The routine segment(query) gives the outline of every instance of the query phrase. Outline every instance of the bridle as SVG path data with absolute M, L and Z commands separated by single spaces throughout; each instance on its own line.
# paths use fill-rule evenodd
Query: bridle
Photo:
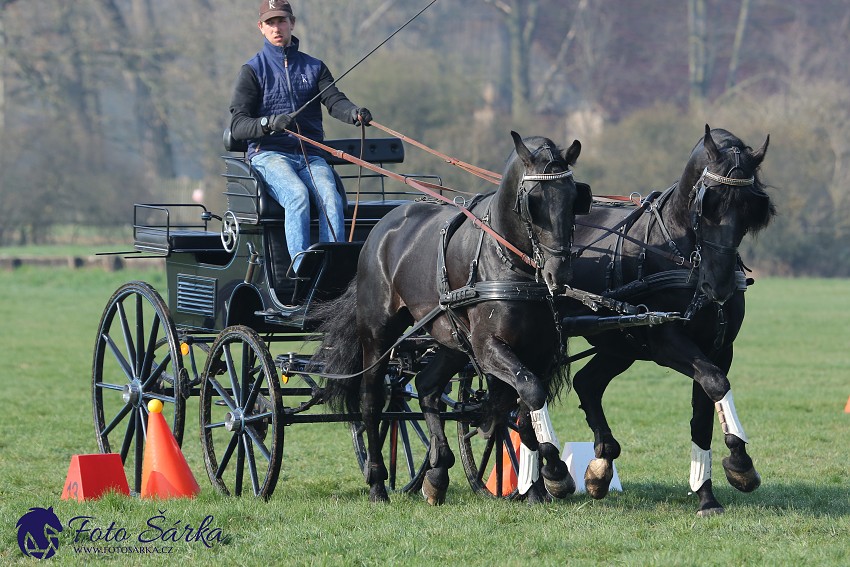
M 740 155 L 741 151 L 737 146 L 725 150 L 734 153 L 735 163 L 725 176 L 714 173 L 705 168 L 690 192 L 691 202 L 689 206 L 691 213 L 691 226 L 696 238 L 695 249 L 690 258 L 694 268 L 698 268 L 701 261 L 701 252 L 704 245 L 723 255 L 737 255 L 737 247 L 726 246 L 709 240 L 704 237 L 702 232 L 703 202 L 708 188 L 720 188 L 724 186 L 738 187 L 751 186 L 755 181 L 755 176 L 741 179 L 730 177 L 735 170 L 743 171 L 740 162 Z
M 539 276 L 546 262 L 547 257 L 566 257 L 570 255 L 572 242 L 572 228 L 570 233 L 570 237 L 565 247 L 553 248 L 542 243 L 534 229 L 534 222 L 529 205 L 529 195 L 537 187 L 542 187 L 542 183 L 555 181 L 574 177 L 567 164 L 563 172 L 553 173 L 546 173 L 547 169 L 558 162 L 552 149 L 548 144 L 543 144 L 532 153 L 532 157 L 543 151 L 547 151 L 549 155 L 549 160 L 541 173 L 533 173 L 525 172 L 520 180 L 513 211 L 519 215 L 525 226 L 528 237 L 532 247 L 532 256 L 536 264 L 535 279 L 539 281 Z M 497 243 L 497 250 L 502 258 L 512 265 L 507 257 Z
M 729 256 L 738 256 L 738 246 L 726 246 L 712 241 L 705 238 L 702 231 L 703 203 L 708 188 L 737 187 L 752 186 L 755 182 L 755 175 L 745 178 L 736 178 L 730 177 L 735 170 L 743 171 L 740 162 L 741 150 L 737 147 L 732 147 L 725 151 L 733 152 L 735 160 L 735 165 L 731 167 L 725 176 L 708 171 L 707 166 L 694 185 L 690 195 L 691 227 L 695 234 L 695 248 L 691 255 L 690 259 L 694 269 L 699 269 L 702 260 L 701 253 L 704 245 L 719 254 Z M 708 297 L 697 289 L 691 302 L 683 317 L 688 320 L 708 302 Z M 719 348 L 725 334 L 725 316 L 721 308 L 718 304 L 718 324 L 720 329 L 715 340 L 715 349 Z

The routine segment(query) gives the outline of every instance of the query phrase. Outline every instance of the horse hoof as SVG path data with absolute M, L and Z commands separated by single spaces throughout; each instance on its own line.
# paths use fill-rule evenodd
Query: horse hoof
M 562 499 L 575 492 L 576 488 L 575 482 L 568 472 L 563 479 L 557 480 L 553 479 L 551 480 L 544 477 L 544 484 L 547 491 L 551 496 L 558 499 Z
M 387 492 L 385 486 L 381 485 L 375 485 L 370 488 L 369 498 L 371 502 L 380 503 L 389 503 L 390 500 Z
M 444 504 L 447 490 L 446 488 L 439 489 L 433 485 L 426 475 L 423 481 L 421 492 L 423 496 L 429 505 L 435 506 Z
M 602 499 L 608 494 L 610 483 L 613 478 L 613 466 L 605 459 L 598 458 L 590 461 L 585 473 L 585 486 L 588 493 L 593 499 Z
M 529 505 L 545 504 L 551 502 L 551 498 L 546 490 L 541 490 L 538 484 L 534 484 L 526 494 L 526 503 Z
M 710 508 L 698 510 L 696 514 L 699 517 L 708 517 L 723 514 L 725 511 L 723 507 L 716 507 L 714 508 Z
M 761 482 L 760 476 L 754 468 L 744 471 L 737 471 L 729 467 L 730 461 L 728 457 L 723 459 L 722 463 L 727 480 L 731 486 L 742 492 L 748 493 L 754 491 L 760 486 Z

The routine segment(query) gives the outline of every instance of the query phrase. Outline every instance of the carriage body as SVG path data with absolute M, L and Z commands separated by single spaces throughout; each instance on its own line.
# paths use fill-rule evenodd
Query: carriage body
M 404 194 L 387 194 L 382 183 L 359 203 L 352 242 L 316 243 L 305 252 L 298 273 L 294 273 L 286 244 L 284 225 L 285 214 L 281 206 L 269 197 L 262 180 L 243 156 L 223 155 L 228 210 L 224 216 L 233 231 L 223 239 L 221 232 L 209 230 L 213 216 L 200 204 L 144 204 L 134 206 L 134 248 L 141 254 L 165 257 L 169 310 L 178 328 L 198 333 L 217 333 L 228 326 L 242 324 L 260 332 L 299 332 L 308 330 L 309 308 L 314 301 L 331 299 L 341 292 L 354 275 L 361 246 L 372 227 L 390 210 L 407 201 Z M 403 163 L 404 153 L 402 142 L 396 138 L 369 139 L 363 148 L 364 159 L 377 164 Z M 360 155 L 360 139 L 330 141 L 329 145 L 352 155 Z M 346 203 L 346 235 L 351 229 L 354 203 Z M 311 223 L 312 242 L 318 241 L 318 221 L 314 213 Z M 334 166 L 348 164 L 344 160 L 330 156 L 327 160 Z M 345 195 L 343 180 L 337 173 L 338 189 Z M 226 146 L 235 152 L 244 149 L 232 142 Z M 224 243 L 228 237 L 232 240 L 229 247 Z

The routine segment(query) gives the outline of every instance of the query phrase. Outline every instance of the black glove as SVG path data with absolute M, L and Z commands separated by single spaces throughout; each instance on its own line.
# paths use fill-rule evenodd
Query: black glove
M 372 116 L 368 108 L 363 107 L 352 109 L 351 113 L 353 122 L 355 126 L 360 126 L 362 118 L 362 124 L 368 127 L 372 120 Z
M 269 117 L 269 122 L 271 130 L 275 132 L 281 132 L 287 129 L 293 123 L 293 119 L 289 114 L 281 114 L 273 115 Z

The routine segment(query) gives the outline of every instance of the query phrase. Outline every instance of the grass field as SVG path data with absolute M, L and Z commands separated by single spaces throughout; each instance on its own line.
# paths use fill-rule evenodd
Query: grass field
M 4 394 L 0 407 L 0 564 L 35 564 L 18 550 L 16 522 L 30 507 L 52 507 L 65 526 L 75 516 L 92 516 L 90 525 L 136 533 L 148 529 L 149 520 L 163 529 L 198 527 L 208 515 L 224 537 L 209 548 L 197 541 L 166 542 L 172 553 L 160 555 L 127 554 L 108 550 L 109 542 L 93 544 L 107 553 L 76 552 L 73 531 L 66 527 L 52 565 L 74 565 L 95 559 L 115 564 L 300 565 L 843 565 L 850 563 L 850 415 L 843 412 L 850 388 L 850 281 L 761 279 L 747 292 L 748 315 L 738 341 L 731 376 L 737 409 L 750 440 L 750 450 L 764 483 L 752 494 L 738 493 L 726 483 L 718 460 L 727 453 L 719 436 L 715 436 L 714 492 L 726 507 L 726 515 L 702 519 L 695 517 L 697 498 L 688 495 L 690 382 L 678 374 L 646 363 L 611 384 L 606 399 L 609 421 L 624 450 L 616 465 L 624 490 L 598 502 L 580 494 L 542 507 L 488 499 L 472 494 L 459 464 L 454 468 L 446 506 L 431 508 L 420 498 L 394 494 L 390 505 L 370 505 L 346 429 L 340 424 L 294 425 L 286 430 L 283 472 L 271 501 L 222 497 L 209 485 L 199 448 L 196 404 L 188 404 L 184 451 L 203 491 L 197 499 L 154 502 L 113 495 L 81 504 L 59 498 L 72 454 L 96 452 L 90 397 L 91 361 L 97 324 L 107 299 L 119 285 L 132 279 L 144 279 L 166 294 L 161 272 L 24 268 L 0 273 L 0 377 Z M 561 441 L 591 441 L 574 393 L 553 409 L 553 420 Z

